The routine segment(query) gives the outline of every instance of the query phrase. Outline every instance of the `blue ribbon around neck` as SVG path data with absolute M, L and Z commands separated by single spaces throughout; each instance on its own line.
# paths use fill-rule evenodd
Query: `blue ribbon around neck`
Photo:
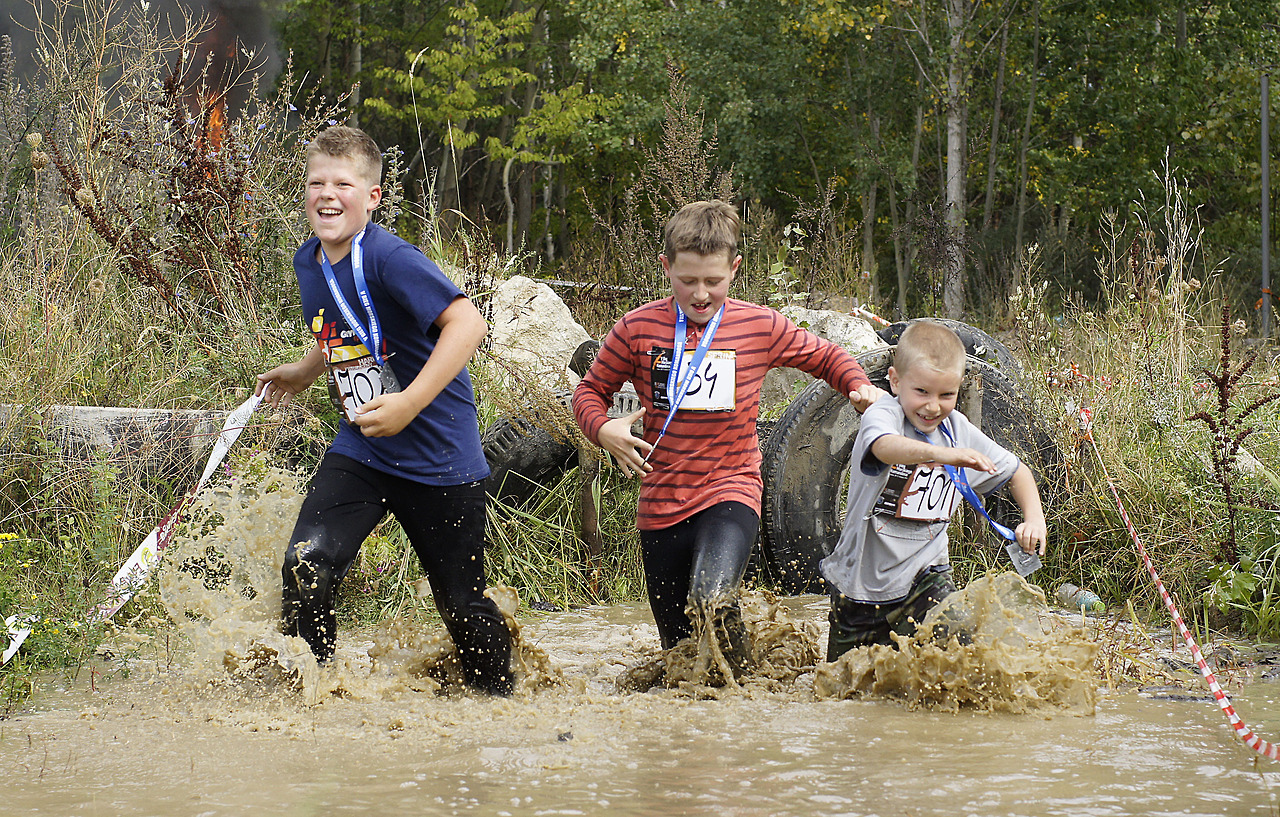
M 320 249 L 321 265 L 331 294 L 346 322 L 373 356 L 376 363 L 381 366 L 384 362 L 381 352 L 381 330 L 363 270 L 362 248 L 361 244 L 365 231 L 361 230 L 352 240 L 350 256 L 355 289 L 369 319 L 369 329 L 365 328 L 343 295 L 331 264 L 322 248 Z
M 1016 541 L 1016 533 L 1008 527 L 994 520 L 987 511 L 981 497 L 969 483 L 963 469 L 952 465 L 943 464 L 944 470 L 962 495 L 987 521 L 995 532 L 1007 541 L 1006 550 L 1020 575 L 1025 577 L 1040 567 L 1041 563 L 1037 554 L 1023 551 Z M 939 430 L 955 448 L 955 438 L 944 423 L 939 425 Z M 927 441 L 927 436 L 917 429 L 917 433 Z
M 687 317 L 677 302 L 675 306 L 677 315 L 674 334 L 673 349 L 673 358 L 667 380 L 667 393 L 670 404 L 668 412 L 658 436 L 645 460 L 646 463 L 666 432 L 668 427 L 685 396 L 710 346 L 722 318 L 725 308 L 724 303 L 706 326 L 693 355 L 691 362 L 683 377 L 680 377 L 681 365 L 686 344 Z

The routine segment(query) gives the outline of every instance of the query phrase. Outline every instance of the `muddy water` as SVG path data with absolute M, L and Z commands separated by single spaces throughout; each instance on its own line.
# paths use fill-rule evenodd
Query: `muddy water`
M 805 668 L 825 634 L 826 599 L 811 596 L 782 602 L 755 595 L 744 606 L 744 619 L 756 642 L 754 675 L 720 688 L 689 682 L 644 692 L 619 692 L 619 680 L 658 656 L 658 637 L 647 608 L 632 604 L 516 617 L 518 694 L 507 700 L 461 693 L 450 678 L 447 642 L 434 627 L 396 620 L 362 632 L 342 631 L 336 660 L 323 668 L 274 628 L 281 533 L 297 507 L 296 485 L 270 473 L 253 487 L 233 486 L 205 498 L 185 539 L 175 543 L 159 586 L 174 623 L 152 636 L 123 631 L 113 640 L 114 657 L 97 660 L 72 683 L 49 682 L 27 712 L 0 723 L 0 815 L 632 814 L 755 815 L 1277 815 L 1273 790 L 1280 772 L 1256 765 L 1209 700 L 1078 689 L 1080 656 L 1092 657 L 1087 630 L 1045 626 L 1037 594 L 999 578 L 951 615 L 971 636 L 965 645 L 903 644 L 899 651 L 872 651 L 814 670 Z M 1241 712 L 1265 737 L 1280 737 L 1280 687 L 1256 681 L 1235 696 Z M 997 596 L 1026 602 L 1016 616 L 994 601 Z
M 33 711 L 0 723 L 3 814 L 169 815 L 314 814 L 719 814 L 1244 815 L 1273 813 L 1268 766 L 1258 772 L 1211 702 L 1147 698 L 1133 692 L 1101 694 L 1091 718 L 1051 709 L 1031 714 L 913 711 L 895 700 L 818 700 L 804 691 L 805 675 L 787 692 L 748 691 L 702 700 L 669 689 L 619 694 L 613 683 L 629 662 L 656 650 L 657 634 L 641 606 L 619 606 L 553 614 L 526 623 L 525 634 L 561 671 L 567 683 L 507 700 L 400 690 L 385 697 L 331 697 L 311 707 L 281 685 L 192 687 L 190 670 L 158 660 L 135 658 L 129 677 L 99 678 L 41 692 Z M 1254 682 L 1236 698 L 1241 711 L 1265 733 L 1280 733 L 1280 687 Z M 811 596 L 794 601 L 801 619 L 820 621 L 826 600 Z M 373 646 L 359 634 L 345 633 L 349 655 Z

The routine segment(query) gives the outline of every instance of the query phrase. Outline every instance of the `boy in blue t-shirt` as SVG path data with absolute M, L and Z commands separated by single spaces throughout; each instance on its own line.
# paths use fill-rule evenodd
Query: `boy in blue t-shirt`
M 1025 517 L 1015 530 L 1017 544 L 1025 551 L 1045 553 L 1046 521 L 1033 474 L 1017 457 L 988 438 L 955 408 L 965 368 L 965 350 L 957 335 L 944 325 L 923 320 L 914 322 L 901 335 L 888 378 L 894 396 L 884 395 L 863 414 L 854 445 L 846 517 L 839 543 L 819 567 L 832 590 L 827 661 L 834 661 L 850 649 L 873 644 L 891 644 L 890 632 L 910 636 L 927 611 L 956 589 L 949 564 L 947 527 L 962 497 L 943 466 L 956 466 L 978 494 L 987 494 L 1006 484 Z
M 381 153 L 371 137 L 356 128 L 333 126 L 320 133 L 307 148 L 306 212 L 314 234 L 294 255 L 304 320 L 317 342 L 302 360 L 259 374 L 257 392 L 273 405 L 285 405 L 327 371 L 330 394 L 340 412 L 340 428 L 309 486 L 283 564 L 283 627 L 286 634 L 302 636 L 322 662 L 332 656 L 336 640 L 335 594 L 366 537 L 389 511 L 396 516 L 420 559 L 438 609 L 457 649 L 468 686 L 501 695 L 512 692 L 509 630 L 495 603 L 483 595 L 486 503 L 483 482 L 489 472 L 481 447 L 473 393 L 466 365 L 488 331 L 486 321 L 468 298 L 417 248 L 368 221 L 380 201 Z

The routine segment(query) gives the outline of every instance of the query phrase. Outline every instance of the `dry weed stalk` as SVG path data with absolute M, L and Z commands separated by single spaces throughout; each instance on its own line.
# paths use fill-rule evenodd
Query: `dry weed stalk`
M 686 82 L 675 66 L 669 66 L 670 86 L 668 99 L 664 101 L 665 114 L 661 139 L 655 148 L 643 147 L 644 160 L 635 184 L 624 193 L 623 211 L 620 219 L 609 218 L 588 201 L 588 207 L 595 221 L 606 228 L 607 257 L 615 260 L 618 270 L 601 269 L 595 276 L 598 287 L 593 294 L 606 297 L 619 292 L 615 287 L 630 287 L 629 307 L 656 298 L 655 279 L 656 257 L 662 246 L 662 231 L 667 220 L 682 206 L 693 201 L 712 199 L 733 201 L 738 192 L 732 181 L 732 170 L 714 169 L 717 139 L 714 128 L 709 136 L 705 134 L 705 115 L 701 103 L 692 107 Z M 619 315 L 613 314 L 607 321 L 611 322 Z
M 1226 536 L 1220 544 L 1222 561 L 1233 566 L 1241 564 L 1237 538 L 1237 504 L 1234 487 L 1236 463 L 1243 443 L 1256 430 L 1244 421 L 1265 405 L 1280 399 L 1280 391 L 1273 390 L 1252 400 L 1240 409 L 1235 409 L 1231 403 L 1238 395 L 1242 380 L 1256 362 L 1262 347 L 1257 347 L 1235 366 L 1232 361 L 1232 340 L 1233 328 L 1229 304 L 1223 303 L 1220 335 L 1220 352 L 1217 371 L 1202 370 L 1214 388 L 1216 398 L 1212 411 L 1202 410 L 1191 415 L 1188 419 L 1200 420 L 1208 426 L 1214 443 L 1209 450 L 1216 485 L 1223 494 L 1227 527 Z

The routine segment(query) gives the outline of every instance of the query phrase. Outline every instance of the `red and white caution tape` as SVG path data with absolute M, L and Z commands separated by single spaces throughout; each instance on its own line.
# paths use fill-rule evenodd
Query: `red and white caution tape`
M 189 502 L 209 480 L 245 427 L 249 417 L 261 401 L 261 395 L 254 395 L 230 413 L 226 420 L 199 480 L 148 536 L 113 577 L 106 599 L 89 612 L 89 622 L 94 623 L 109 620 L 145 583 L 159 562 L 161 554 L 171 540 L 176 524 Z
M 1182 618 L 1171 596 L 1163 584 L 1127 513 L 1116 487 L 1108 472 L 1092 432 L 1092 411 L 1086 407 L 1079 410 L 1079 421 L 1083 434 L 1093 448 L 1105 478 L 1127 529 L 1136 546 L 1146 568 L 1161 596 L 1177 629 L 1188 646 L 1197 666 L 1208 685 L 1215 700 L 1239 738 L 1251 749 L 1261 755 L 1274 760 L 1280 760 L 1280 745 L 1264 740 L 1248 727 L 1238 715 L 1204 658 L 1197 644 Z
M 207 482 L 246 426 L 249 417 L 261 401 L 261 397 L 255 394 L 230 413 L 226 420 L 198 482 L 150 533 L 114 576 L 105 600 L 90 611 L 88 617 L 90 624 L 108 620 L 141 588 L 159 562 L 160 556 L 169 543 L 178 520 L 189 502 Z M 5 627 L 11 641 L 0 659 L 0 667 L 16 654 L 37 620 L 36 615 L 19 613 L 5 619 Z
M 875 325 L 883 327 L 888 327 L 892 325 L 889 321 L 862 306 L 856 306 L 851 309 L 851 314 L 862 318 Z

